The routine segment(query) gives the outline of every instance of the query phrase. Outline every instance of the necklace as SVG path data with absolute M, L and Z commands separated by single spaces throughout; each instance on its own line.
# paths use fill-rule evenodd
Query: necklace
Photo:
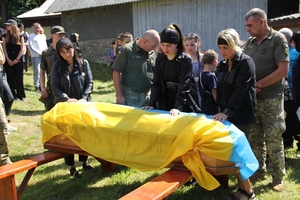
M 71 72 L 73 68 L 74 67 L 70 65 L 69 67 L 68 65 L 68 69 L 70 73 Z

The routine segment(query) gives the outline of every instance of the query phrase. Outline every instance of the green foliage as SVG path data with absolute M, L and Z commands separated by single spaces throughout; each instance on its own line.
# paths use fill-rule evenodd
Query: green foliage
M 40 6 L 46 1 L 44 0 L 5 0 L 1 0 L 2 2 L 0 2 L 6 6 L 2 6 L 0 12 L 1 12 L 1 16 L 5 18 L 6 17 L 7 19 L 12 18 L 16 20 L 17 20 L 16 16 L 17 16 L 28 11 Z

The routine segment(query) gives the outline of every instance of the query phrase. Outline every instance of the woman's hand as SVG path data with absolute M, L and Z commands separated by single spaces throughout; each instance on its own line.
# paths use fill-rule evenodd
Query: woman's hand
M 9 66 L 13 66 L 14 64 L 12 60 L 8 59 L 7 60 L 7 61 L 9 65 Z
M 179 116 L 180 115 L 180 111 L 177 109 L 171 109 L 170 112 L 171 116 Z
M 66 101 L 70 103 L 74 102 L 78 102 L 78 100 L 74 98 L 71 98 Z
M 42 89 L 41 90 L 41 96 L 47 98 L 48 98 L 49 95 L 46 89 L 44 88 Z
M 225 114 L 220 112 L 220 113 L 217 114 L 212 117 L 214 121 L 215 120 L 223 122 L 229 117 Z
M 80 99 L 79 102 L 88 102 L 84 99 Z
M 142 110 L 153 110 L 155 108 L 151 106 L 144 106 L 143 105 Z

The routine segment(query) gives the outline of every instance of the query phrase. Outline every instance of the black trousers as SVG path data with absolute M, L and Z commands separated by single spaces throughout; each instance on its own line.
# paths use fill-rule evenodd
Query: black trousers
M 284 142 L 284 147 L 292 147 L 293 145 L 294 139 L 297 140 L 299 140 L 299 136 L 298 138 L 297 135 L 300 135 L 300 123 L 298 118 L 296 114 L 297 108 L 295 102 L 292 100 L 286 100 L 288 101 L 284 101 L 284 109 L 286 113 L 285 124 L 286 122 L 286 130 L 282 135 Z M 300 145 L 300 141 L 298 141 L 298 146 Z
M 0 73 L 0 92 L 3 102 L 5 109 L 5 113 L 7 117 L 10 114 L 12 105 L 14 100 L 14 97 L 11 90 L 9 85 L 6 79 L 6 75 L 3 69 Z
M 6 62 L 4 66 L 7 76 L 7 81 L 13 94 L 14 98 L 19 98 L 20 100 L 24 98 L 26 98 L 25 93 L 23 79 L 23 71 L 24 71 L 22 62 L 18 62 L 18 63 L 12 66 L 9 66 L 7 62 Z
M 74 164 L 74 154 L 70 155 L 66 157 L 64 157 L 65 163 L 65 164 L 69 166 L 73 166 Z M 82 162 L 86 162 L 88 157 L 89 156 L 79 155 L 79 161 Z

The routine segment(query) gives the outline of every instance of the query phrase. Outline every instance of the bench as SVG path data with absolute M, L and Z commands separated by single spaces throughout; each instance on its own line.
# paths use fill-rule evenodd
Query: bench
M 192 179 L 192 175 L 190 171 L 185 171 L 173 169 L 171 168 L 165 172 L 146 183 L 138 188 L 129 193 L 121 198 L 119 199 L 122 200 L 148 200 L 153 199 L 157 200 L 160 199 L 164 199 L 171 194 L 177 189 Z
M 141 186 L 124 196 L 118 200 L 162 200 L 170 195 L 181 186 L 191 180 L 192 176 L 191 172 L 182 164 L 175 163 L 168 166 L 172 168 L 158 176 Z M 206 170 L 215 177 L 224 188 L 228 188 L 228 174 L 235 174 L 238 172 L 238 168 L 234 166 L 214 167 L 210 167 L 206 166 Z M 206 156 L 202 154 L 202 158 Z
M 180 159 L 176 160 L 166 168 L 170 168 L 165 172 L 158 176 L 136 189 L 119 199 L 122 200 L 150 200 L 154 200 L 164 199 L 171 194 L 177 189 L 192 179 L 192 175 L 190 171 L 186 168 L 182 162 L 180 157 Z M 228 164 L 222 167 L 210 167 L 215 160 L 212 159 L 201 153 L 201 157 L 206 160 L 205 164 L 206 166 L 206 170 L 216 178 L 220 183 L 223 187 L 228 188 L 228 175 L 231 174 L 237 173 L 237 168 L 231 165 L 229 166 Z M 85 155 L 89 156 L 91 155 L 81 149 L 77 146 L 71 146 L 65 145 L 46 142 L 43 147 L 46 149 L 68 153 Z M 101 163 L 101 167 L 103 171 L 115 171 L 115 164 L 104 160 L 99 158 L 95 158 Z
M 141 186 L 124 196 L 118 200 L 162 200 L 170 195 L 181 186 L 190 181 L 192 177 L 191 171 L 186 171 L 172 168 L 158 176 Z M 216 169 L 210 168 L 206 168 L 211 174 L 215 176 L 222 186 L 226 188 L 228 187 L 228 169 L 230 173 L 236 173 L 237 169 L 233 167 L 226 167 L 221 170 L 226 174 L 221 173 L 213 174 Z
M 19 199 L 26 187 L 33 173 L 37 166 L 45 164 L 64 157 L 70 154 L 66 153 L 49 151 L 32 157 L 17 161 L 13 163 L 5 165 L 0 167 L 0 189 L 1 199 L 10 200 L 15 200 Z M 19 173 L 20 172 L 26 171 L 27 169 L 27 172 L 20 185 L 17 189 L 16 187 L 15 174 Z

